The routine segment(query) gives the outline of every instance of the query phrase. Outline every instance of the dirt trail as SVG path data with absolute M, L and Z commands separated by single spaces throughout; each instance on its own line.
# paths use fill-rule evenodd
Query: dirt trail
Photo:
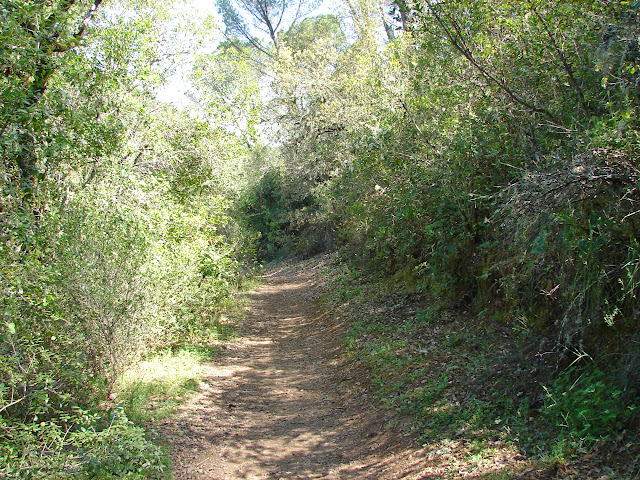
M 424 458 L 403 436 L 387 430 L 388 418 L 368 402 L 365 389 L 344 370 L 338 327 L 318 311 L 314 297 L 314 283 L 318 270 L 310 267 L 303 269 L 287 268 L 265 275 L 266 284 L 250 295 L 248 319 L 244 322 L 241 339 L 227 347 L 219 358 L 208 365 L 200 392 L 163 426 L 160 432 L 171 446 L 176 480 L 189 479 L 412 479 L 435 478 L 422 472 Z

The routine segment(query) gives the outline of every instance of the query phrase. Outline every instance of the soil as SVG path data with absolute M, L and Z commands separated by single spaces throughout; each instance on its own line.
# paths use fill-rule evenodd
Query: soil
M 236 341 L 226 343 L 216 358 L 204 365 L 203 377 L 198 392 L 182 404 L 177 413 L 153 429 L 169 448 L 175 480 L 339 479 L 414 480 L 472 479 L 477 480 L 605 480 L 638 478 L 637 474 L 617 475 L 618 471 L 637 472 L 637 442 L 629 439 L 606 443 L 610 448 L 598 454 L 598 448 L 562 462 L 542 461 L 521 452 L 516 444 L 501 441 L 488 427 L 484 433 L 460 432 L 431 438 L 421 447 L 409 432 L 414 420 L 381 408 L 379 399 L 368 382 L 369 370 L 345 353 L 345 318 L 351 318 L 355 306 L 345 301 L 340 309 L 326 303 L 324 312 L 317 299 L 334 287 L 326 278 L 332 267 L 330 257 L 317 257 L 307 262 L 279 266 L 263 276 L 264 285 L 248 295 L 246 311 L 238 326 L 240 335 Z M 460 387 L 452 398 L 464 398 L 464 388 Z M 437 369 L 438 358 L 424 367 Z M 483 435 L 484 440 L 473 440 L 476 433 Z
M 160 433 L 170 446 L 175 479 L 245 479 L 413 479 L 436 478 L 428 467 L 428 457 L 400 427 L 401 420 L 376 406 L 363 379 L 346 363 L 340 324 L 321 312 L 317 303 L 320 265 L 305 268 L 281 267 L 264 275 L 265 284 L 249 295 L 249 301 L 239 340 L 227 345 L 218 358 L 207 364 L 200 391 L 180 408 L 179 412 L 161 426 Z

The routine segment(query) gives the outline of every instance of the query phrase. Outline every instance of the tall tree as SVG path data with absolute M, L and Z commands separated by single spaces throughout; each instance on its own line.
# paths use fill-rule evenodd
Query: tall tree
M 32 125 L 41 120 L 37 107 L 47 89 L 50 79 L 58 67 L 60 55 L 70 51 L 81 43 L 87 27 L 103 0 L 61 0 L 53 3 L 38 0 L 33 2 L 13 1 L 6 4 L 0 15 L 3 24 L 0 37 L 4 46 L 0 51 L 0 68 L 2 75 L 0 82 L 5 90 L 5 98 L 0 109 L 0 117 L 3 123 L 0 132 L 3 154 L 5 158 L 5 168 L 17 167 L 19 176 L 28 186 L 37 173 L 36 156 L 37 142 Z
M 285 24 L 293 25 L 301 18 L 310 13 L 318 4 L 317 0 L 217 0 L 218 9 L 225 25 L 227 37 L 240 37 L 250 43 L 253 47 L 269 56 L 273 55 L 269 45 L 265 45 L 260 37 L 267 36 L 277 52 L 280 46 L 278 32 Z
M 196 90 L 191 93 L 191 98 L 202 107 L 211 121 L 231 132 L 242 135 L 247 146 L 252 147 L 256 143 L 258 136 L 256 128 L 261 119 L 263 111 L 259 82 L 261 75 L 260 68 L 254 63 L 249 60 L 251 46 L 247 43 L 241 44 L 239 40 L 223 42 L 213 53 L 202 55 L 196 61 L 191 78 Z

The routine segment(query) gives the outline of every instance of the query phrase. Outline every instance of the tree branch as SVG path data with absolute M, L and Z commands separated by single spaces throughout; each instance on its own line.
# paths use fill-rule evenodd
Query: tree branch
M 584 93 L 576 79 L 571 65 L 568 61 L 564 53 L 557 43 L 548 25 L 542 16 L 534 6 L 532 0 L 528 0 L 531 9 L 540 21 L 548 37 L 551 44 L 563 66 L 568 77 L 578 96 L 579 103 L 584 112 L 589 115 L 596 112 L 586 103 Z
M 554 115 L 547 109 L 536 105 L 527 101 L 521 97 L 504 82 L 491 73 L 477 60 L 468 46 L 467 46 L 459 26 L 454 19 L 449 19 L 449 21 L 455 31 L 453 33 L 436 9 L 436 5 L 427 2 L 427 7 L 445 34 L 451 45 L 469 61 L 482 75 L 495 84 L 515 103 L 520 105 L 533 112 L 545 115 L 553 122 L 557 122 Z

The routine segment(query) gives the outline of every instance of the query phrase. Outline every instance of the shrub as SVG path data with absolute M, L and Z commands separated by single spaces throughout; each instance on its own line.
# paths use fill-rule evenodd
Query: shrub
M 576 441 L 590 443 L 600 439 L 610 439 L 615 432 L 623 428 L 635 409 L 634 405 L 625 406 L 622 400 L 622 391 L 611 380 L 610 376 L 592 364 L 587 368 L 578 368 L 574 366 L 562 372 L 550 387 L 545 388 L 547 394 L 543 412 L 558 426 L 564 429 L 569 437 Z
M 2 433 L 0 445 L 0 474 L 3 478 L 52 480 L 72 478 L 87 479 L 132 478 L 160 479 L 167 477 L 168 461 L 162 450 L 147 439 L 143 429 L 133 425 L 119 408 L 104 414 L 93 413 L 77 408 L 71 413 L 59 416 L 56 420 L 30 423 L 8 422 L 0 418 Z

